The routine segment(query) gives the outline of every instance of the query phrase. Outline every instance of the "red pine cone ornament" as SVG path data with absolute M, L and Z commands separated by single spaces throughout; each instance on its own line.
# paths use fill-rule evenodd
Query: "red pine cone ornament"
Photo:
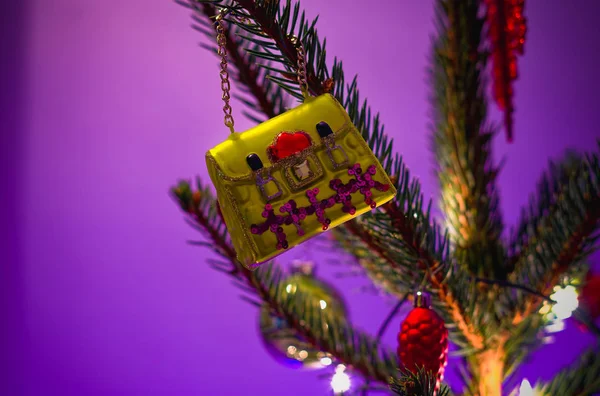
M 430 306 L 430 296 L 418 291 L 414 297 L 415 307 L 407 316 L 402 324 L 398 339 L 399 345 L 397 351 L 401 364 L 405 369 L 415 373 L 422 367 L 427 371 L 431 371 L 433 375 L 437 376 L 437 385 L 435 389 L 439 389 L 447 363 L 448 351 L 448 333 L 443 320 Z
M 525 36 L 527 31 L 526 20 L 523 14 L 524 0 L 486 0 L 487 10 L 486 18 L 488 25 L 489 40 L 491 45 L 492 65 L 493 96 L 499 107 L 504 113 L 504 122 L 508 141 L 513 142 L 513 93 L 512 82 L 518 78 L 517 55 L 522 55 L 524 51 Z

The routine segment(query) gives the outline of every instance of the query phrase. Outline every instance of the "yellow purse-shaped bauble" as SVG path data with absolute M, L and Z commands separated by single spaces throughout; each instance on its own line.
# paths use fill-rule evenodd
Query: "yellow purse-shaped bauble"
M 220 208 L 239 260 L 245 266 L 251 269 L 302 242 L 391 200 L 397 194 L 392 182 L 343 108 L 331 94 L 324 94 L 317 97 L 307 97 L 304 103 L 243 133 L 232 133 L 227 140 L 207 152 L 206 157 L 209 174 L 216 188 Z

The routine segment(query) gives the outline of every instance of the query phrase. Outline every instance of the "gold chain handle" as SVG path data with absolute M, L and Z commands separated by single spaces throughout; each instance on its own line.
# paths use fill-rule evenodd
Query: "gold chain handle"
M 304 98 L 306 99 L 309 95 L 308 90 L 308 86 L 306 74 L 306 57 L 305 50 L 303 45 L 298 38 L 294 36 L 290 39 L 292 39 L 292 43 L 296 46 L 297 52 L 297 81 L 301 89 Z
M 225 115 L 224 118 L 224 123 L 229 129 L 231 133 L 234 133 L 234 120 L 232 114 L 232 109 L 229 103 L 230 99 L 230 87 L 229 74 L 227 68 L 228 65 L 227 60 L 226 40 L 225 29 L 223 23 L 223 19 L 227 12 L 226 8 L 222 10 L 216 18 L 216 23 L 218 54 L 221 58 L 220 66 L 221 68 L 220 72 L 222 95 L 222 99 L 224 103 L 223 111 Z
M 221 68 L 220 73 L 223 105 L 224 119 L 224 123 L 229 129 L 231 133 L 235 133 L 234 128 L 234 120 L 232 114 L 232 109 L 229 102 L 231 98 L 230 93 L 230 88 L 229 73 L 227 69 L 228 64 L 227 57 L 227 51 L 226 47 L 227 41 L 223 20 L 228 12 L 224 7 L 216 18 L 216 23 L 218 54 L 221 58 L 220 66 Z M 304 98 L 309 97 L 306 73 L 306 55 L 304 47 L 298 38 L 294 36 L 291 39 L 297 50 L 297 81 L 301 89 Z

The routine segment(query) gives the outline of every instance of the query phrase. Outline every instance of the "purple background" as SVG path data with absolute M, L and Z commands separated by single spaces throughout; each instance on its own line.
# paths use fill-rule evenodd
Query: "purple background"
M 196 46 L 200 36 L 190 28 L 189 12 L 169 1 L 21 0 L 2 4 L 2 121 L 0 161 L 2 191 L 0 300 L 1 308 L 0 393 L 14 395 L 68 395 L 327 394 L 328 380 L 318 380 L 316 374 L 285 369 L 268 356 L 257 335 L 257 311 L 239 299 L 238 292 L 226 277 L 209 269 L 203 262 L 210 253 L 185 243 L 196 236 L 166 191 L 179 178 L 206 174 L 203 153 L 228 135 L 222 121 L 216 58 Z M 499 179 L 506 222 L 513 224 L 549 157 L 557 157 L 567 146 L 582 150 L 596 145 L 600 59 L 596 53 L 600 1 L 528 1 L 529 32 L 525 56 L 518 61 L 522 76 L 516 85 L 516 142 L 509 146 L 502 137 L 496 139 L 497 159 L 504 155 L 508 161 Z M 426 196 L 433 197 L 437 190 L 428 146 L 426 69 L 433 14 L 431 1 L 378 1 L 370 8 L 359 2 L 302 0 L 311 17 L 320 13 L 319 32 L 328 38 L 329 51 L 343 59 L 348 76 L 359 72 L 360 90 L 381 115 L 412 172 L 422 180 Z M 555 370 L 568 364 L 591 338 L 570 327 L 558 335 L 557 343 L 535 354 L 516 377 L 549 378 Z M 367 279 L 332 280 L 346 294 L 354 323 L 374 333 L 390 308 L 389 300 L 356 291 Z M 386 342 L 394 348 L 399 317 L 387 333 Z M 319 273 L 329 280 L 338 269 L 321 263 Z M 251 126 L 233 105 L 239 130 Z M 283 263 L 306 252 L 298 249 L 282 257 Z

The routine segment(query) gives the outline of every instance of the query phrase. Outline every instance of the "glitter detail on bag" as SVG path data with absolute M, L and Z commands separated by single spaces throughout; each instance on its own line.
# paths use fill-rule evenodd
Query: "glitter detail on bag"
M 275 214 L 275 210 L 271 204 L 266 204 L 261 216 L 267 220 L 260 224 L 252 224 L 250 228 L 252 234 L 261 235 L 270 230 L 277 238 L 277 250 L 289 248 L 286 235 L 283 229 L 283 225 L 294 225 L 299 236 L 305 235 L 305 231 L 301 227 L 302 221 L 307 217 L 315 214 L 324 231 L 328 229 L 331 221 L 326 215 L 325 210 L 339 204 L 343 205 L 342 212 L 354 215 L 357 209 L 351 203 L 352 195 L 359 192 L 363 195 L 365 203 L 374 209 L 377 205 L 372 198 L 372 189 L 384 192 L 390 189 L 390 185 L 381 183 L 372 179 L 376 172 L 376 165 L 370 165 L 364 174 L 360 164 L 356 164 L 348 169 L 348 175 L 355 177 L 345 184 L 339 179 L 334 179 L 329 182 L 329 186 L 336 193 L 325 199 L 319 200 L 317 196 L 321 191 L 317 188 L 308 189 L 305 193 L 310 203 L 307 207 L 298 207 L 293 198 L 279 208 L 280 215 Z

